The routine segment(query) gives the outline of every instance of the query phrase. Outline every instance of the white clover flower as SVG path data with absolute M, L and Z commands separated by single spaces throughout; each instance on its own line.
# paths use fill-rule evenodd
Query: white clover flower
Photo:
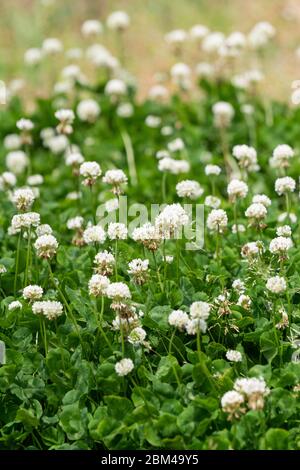
M 288 168 L 290 163 L 291 158 L 295 157 L 294 156 L 294 151 L 289 145 L 285 144 L 281 144 L 276 147 L 273 152 L 272 158 L 270 160 L 270 165 L 275 168 Z
M 53 235 L 49 234 L 50 235 L 45 235 L 39 236 L 36 240 L 34 244 L 34 246 L 37 251 L 37 255 L 42 258 L 48 259 L 52 258 L 55 255 L 58 248 L 58 243 L 56 239 Z
M 158 116 L 152 115 L 148 115 L 145 120 L 145 124 L 150 128 L 158 128 L 161 124 L 161 118 Z
M 270 39 L 273 38 L 276 32 L 275 28 L 268 22 L 264 21 L 258 23 L 253 27 L 248 36 L 248 42 L 251 48 L 254 49 L 259 49 L 267 45 Z
M 118 198 L 112 198 L 105 202 L 105 208 L 108 213 L 115 211 L 119 208 L 119 202 Z
M 130 118 L 134 113 L 134 108 L 132 104 L 130 103 L 120 103 L 117 108 L 116 112 L 119 117 L 124 118 Z
M 2 264 L 0 264 L 0 274 L 5 274 L 7 271 L 6 267 Z
M 238 161 L 241 168 L 245 168 L 249 171 L 254 171 L 258 168 L 257 161 L 257 153 L 255 149 L 254 148 L 247 145 L 237 145 L 233 147 L 233 155 Z
M 178 152 L 182 151 L 185 147 L 185 145 L 182 139 L 180 138 L 176 138 L 168 143 L 167 146 L 169 151 L 175 153 L 173 152 Z
M 174 258 L 173 256 L 167 255 L 166 255 L 164 259 L 165 262 L 169 264 L 171 264 L 173 262 Z
M 204 190 L 203 190 L 198 182 L 193 180 L 186 180 L 179 182 L 176 186 L 176 190 L 178 197 L 185 198 L 183 197 L 189 198 L 193 200 L 198 198 L 203 194 Z
M 85 100 L 81 100 L 77 106 L 76 112 L 80 120 L 84 122 L 94 123 L 97 119 L 101 112 L 101 108 L 99 104 L 95 100 L 91 99 L 83 99 Z
M 133 240 L 141 243 L 147 248 L 151 251 L 153 251 L 157 250 L 161 240 L 161 235 L 160 237 L 159 231 L 157 227 L 152 225 L 152 224 L 148 222 L 146 223 L 140 227 L 135 228 L 132 233 L 132 238 Z
M 263 194 L 259 195 L 254 195 L 252 199 L 252 203 L 258 203 L 262 204 L 266 207 L 269 207 L 271 205 L 271 201 L 269 197 Z
M 208 207 L 215 209 L 217 209 L 219 208 L 221 204 L 221 200 L 219 198 L 210 195 L 205 198 L 204 204 Z
M 222 101 L 215 103 L 212 108 L 213 113 L 214 117 L 214 125 L 218 128 L 225 128 L 229 126 L 230 125 L 235 113 L 234 114 L 234 109 L 231 104 L 223 101 Z
M 123 300 L 131 298 L 131 294 L 129 289 L 127 285 L 125 283 L 121 282 L 113 282 L 115 283 L 110 283 L 107 289 L 106 296 L 116 301 Z
M 241 362 L 242 360 L 242 355 L 239 351 L 233 350 L 228 350 L 226 353 L 226 357 L 229 361 L 234 362 Z
M 227 187 L 227 192 L 231 201 L 235 202 L 234 201 L 239 198 L 242 199 L 246 197 L 248 193 L 248 185 L 243 181 L 236 179 L 232 179 L 234 180 L 231 180 Z
M 94 274 L 89 281 L 88 285 L 89 289 L 89 294 L 96 297 L 106 295 L 107 288 L 110 284 L 110 280 L 105 276 L 98 274 Z
M 85 178 L 83 182 L 84 185 L 90 186 L 94 184 L 95 184 L 96 180 L 100 177 L 102 172 L 100 166 L 97 162 L 93 161 L 88 161 L 81 163 L 79 171 L 80 171 L 80 175 L 84 177 Z
M 82 228 L 84 221 L 83 217 L 81 216 L 78 216 L 68 219 L 67 224 L 67 228 L 70 230 L 77 230 Z
M 48 38 L 43 41 L 42 48 L 43 52 L 47 55 L 55 55 L 61 53 L 63 50 L 63 46 L 60 40 L 56 38 Z
M 260 220 L 266 217 L 267 215 L 267 210 L 265 206 L 263 204 L 259 203 L 252 203 L 247 209 L 245 212 L 245 216 L 248 218 Z
M 234 390 L 226 392 L 222 397 L 221 400 L 221 405 L 224 412 L 229 413 L 229 419 L 232 419 L 234 417 L 238 417 L 241 412 L 242 412 L 242 408 L 241 408 L 244 402 L 244 396 L 240 393 Z
M 224 34 L 220 32 L 212 32 L 208 34 L 207 34 L 203 40 L 202 45 L 202 50 L 207 53 L 209 54 L 213 54 L 217 53 L 221 46 L 224 44 L 225 38 Z
M 60 302 L 47 300 L 49 301 L 38 301 L 33 303 L 32 308 L 33 313 L 37 315 L 43 315 L 49 320 L 54 320 L 61 316 L 63 312 L 63 306 Z
M 141 273 L 147 272 L 149 268 L 149 260 L 147 259 L 143 259 L 137 258 L 128 263 L 129 270 L 128 268 L 128 273 L 134 275 L 138 275 Z
M 106 250 L 102 251 L 104 252 L 98 252 L 95 257 L 94 260 L 94 264 L 96 265 L 95 270 L 98 274 L 101 274 L 107 276 L 113 273 L 113 267 L 115 263 L 115 259 L 112 253 L 111 253 Z
M 125 358 L 115 364 L 115 370 L 118 376 L 125 376 L 129 374 L 134 368 L 134 364 L 132 360 L 127 358 Z
M 275 276 L 273 277 L 268 279 L 267 283 L 266 284 L 267 289 L 271 291 L 272 293 L 279 294 L 285 291 L 287 287 L 287 286 L 286 282 L 284 278 L 279 276 Z
M 190 309 L 190 315 L 192 319 L 196 319 L 194 318 L 206 320 L 209 316 L 211 308 L 211 305 L 206 302 L 200 301 L 196 301 L 191 304 Z
M 0 176 L 0 190 L 5 190 L 11 188 L 15 186 L 17 181 L 16 176 L 11 172 L 3 172 Z
M 277 217 L 278 222 L 283 222 L 287 219 L 289 219 L 291 223 L 296 223 L 297 221 L 297 216 L 293 213 L 289 212 L 291 213 L 283 212 L 285 213 L 279 214 L 278 219 Z
M 217 165 L 209 164 L 205 166 L 205 174 L 208 176 L 212 175 L 217 176 L 221 173 L 221 168 Z
M 242 247 L 241 252 L 242 257 L 252 258 L 257 256 L 260 254 L 261 250 L 261 248 L 258 242 L 248 242 Z
M 159 160 L 165 158 L 171 158 L 170 155 L 170 153 L 166 150 L 158 150 L 156 154 L 156 158 Z
M 23 298 L 27 300 L 36 300 L 40 299 L 43 295 L 43 288 L 37 285 L 29 285 L 23 289 Z
M 172 126 L 163 126 L 161 129 L 161 135 L 166 136 L 171 136 L 174 132 L 174 130 Z
M 167 156 L 160 159 L 158 163 L 158 167 L 159 171 L 164 172 L 168 172 L 176 175 L 181 173 L 185 173 L 189 172 L 190 168 L 189 162 L 188 162 L 184 160 L 176 160 L 172 158 Z
M 189 320 L 189 317 L 187 313 L 181 310 L 173 310 L 170 314 L 168 318 L 168 323 L 172 326 L 177 327 L 180 331 L 184 331 L 185 327 Z
M 46 143 L 52 153 L 57 154 L 64 152 L 67 148 L 69 144 L 68 137 L 67 139 L 66 135 L 60 134 L 62 135 L 55 135 L 47 140 Z
M 215 70 L 214 66 L 211 64 L 207 62 L 201 62 L 196 65 L 195 72 L 198 78 L 203 78 L 208 79 L 214 76 Z
M 11 226 L 14 232 L 17 233 L 22 229 L 28 229 L 32 227 L 36 227 L 39 225 L 40 221 L 40 214 L 39 214 L 35 212 L 26 212 L 28 213 L 18 214 L 14 215 L 11 222 Z
M 70 152 L 72 153 L 68 153 L 65 158 L 66 164 L 68 166 L 77 166 L 81 165 L 84 161 L 84 158 L 81 153 L 77 152 Z
M 122 223 L 112 222 L 113 223 L 109 223 L 107 233 L 110 240 L 123 240 L 127 239 L 128 233 L 128 231 L 126 225 Z
M 168 89 L 164 86 L 160 84 L 156 84 L 149 89 L 148 96 L 150 99 L 156 101 L 161 102 L 169 98 L 169 93 Z
M 278 237 L 291 237 L 292 233 L 292 230 L 290 226 L 288 225 L 283 225 L 285 226 L 281 226 L 276 229 L 276 233 Z
M 187 64 L 179 62 L 173 65 L 170 72 L 172 78 L 176 83 L 180 83 L 190 78 L 191 73 L 191 69 L 190 68 Z
M 245 285 L 243 281 L 239 279 L 235 279 L 232 284 L 232 288 L 238 292 L 239 293 L 244 293 L 245 289 Z
M 58 121 L 60 122 L 56 129 L 59 133 L 68 135 L 72 133 L 73 131 L 72 124 L 75 118 L 75 115 L 72 109 L 60 109 L 55 112 L 55 116 Z
M 133 276 L 133 279 L 136 284 L 141 285 L 145 283 L 147 279 L 147 274 L 149 267 L 149 260 L 147 259 L 141 260 L 143 259 L 137 258 L 128 263 L 128 273 Z
M 28 188 L 22 188 L 14 191 L 11 199 L 13 203 L 19 211 L 26 211 L 30 209 L 35 199 L 34 193 L 33 193 L 32 189 Z
M 37 237 L 39 237 L 43 235 L 51 235 L 53 231 L 52 230 L 51 226 L 47 224 L 41 224 L 43 225 L 39 225 L 36 229 L 36 233 Z
M 188 224 L 189 218 L 187 214 L 180 204 L 172 204 L 170 205 L 166 205 L 159 215 L 155 218 L 155 226 L 160 236 L 166 239 L 174 237 L 182 227 Z
M 64 67 L 61 73 L 62 77 L 68 81 L 64 82 L 55 85 L 55 88 L 56 92 L 60 92 L 58 91 L 64 92 L 64 90 L 63 89 L 59 90 L 57 88 L 64 84 L 71 87 L 72 89 L 72 81 L 76 80 L 80 80 L 81 72 L 80 67 L 76 64 L 71 64 L 65 67 Z M 65 91 L 67 92 L 70 90 L 66 89 Z
M 145 341 L 146 337 L 146 332 L 143 328 L 139 327 L 134 327 L 136 328 L 132 329 L 128 337 L 128 342 L 134 345 L 135 346 L 141 344 Z
M 85 229 L 83 233 L 83 237 L 84 241 L 86 244 L 99 243 L 101 244 L 105 242 L 106 236 L 105 232 L 102 227 L 98 225 L 93 225 L 95 226 L 90 226 Z
M 128 180 L 127 176 L 125 174 L 122 170 L 118 169 L 107 170 L 106 172 L 103 178 L 102 177 L 103 182 L 109 184 L 113 186 L 113 193 L 118 195 L 122 193 L 121 186 L 127 184 Z
M 117 97 L 125 95 L 127 92 L 127 87 L 124 81 L 123 81 L 119 79 L 112 79 L 107 82 L 107 83 L 104 90 L 106 95 L 113 96 Z
M 279 196 L 280 195 L 295 191 L 296 186 L 296 181 L 292 178 L 288 176 L 287 176 L 285 177 L 284 177 L 276 179 L 275 184 L 275 190 Z
M 269 247 L 270 252 L 273 254 L 281 254 L 286 253 L 289 249 L 293 247 L 293 243 L 291 238 L 282 236 L 279 236 L 271 241 Z
M 26 50 L 24 54 L 24 61 L 26 65 L 33 66 L 38 64 L 42 61 L 43 55 L 43 53 L 41 49 L 37 48 L 31 48 L 27 50 Z
M 22 309 L 22 307 L 23 307 L 21 302 L 19 301 L 13 301 L 8 304 L 8 309 L 9 311 L 13 311 L 18 309 Z
M 228 222 L 228 218 L 226 213 L 224 210 L 220 209 L 214 209 L 208 214 L 207 221 L 207 228 L 213 232 L 217 232 L 222 233 L 226 230 Z
M 240 306 L 246 310 L 250 309 L 251 305 L 252 302 L 250 297 L 248 295 L 242 294 L 239 297 L 237 304 L 239 306 Z
M 266 384 L 264 379 L 262 378 L 244 378 L 235 380 L 234 388 L 237 392 L 243 394 L 247 400 L 247 404 L 250 409 L 254 410 L 258 410 L 263 409 L 264 405 L 264 399 L 270 392 L 270 391 Z
M 27 132 L 29 132 L 34 129 L 34 124 L 30 119 L 22 118 L 21 119 L 17 121 L 16 126 L 19 130 Z
M 35 175 L 30 175 L 27 179 L 27 184 L 31 186 L 37 186 L 43 184 L 44 180 L 43 176 L 39 174 L 33 174 Z
M 205 333 L 207 329 L 207 324 L 205 320 L 196 318 L 194 319 L 189 319 L 187 322 L 185 326 L 186 328 L 186 332 L 190 335 L 196 335 L 198 331 Z
M 21 150 L 16 150 L 18 151 L 13 151 L 9 152 L 6 156 L 6 165 L 9 170 L 13 173 L 17 175 L 22 174 L 28 165 L 29 161 L 27 156 L 25 152 Z
M 209 33 L 209 29 L 205 25 L 197 24 L 193 26 L 189 31 L 190 38 L 198 42 L 201 42 Z
M 17 150 L 21 147 L 22 143 L 22 141 L 21 137 L 17 134 L 9 134 L 4 137 L 3 144 L 6 150 Z
M 101 22 L 95 19 L 90 19 L 92 20 L 87 20 L 82 24 L 81 29 L 82 34 L 86 37 L 97 36 L 102 33 L 103 29 Z
M 182 45 L 187 39 L 187 32 L 181 29 L 177 29 L 172 31 L 171 31 L 166 34 L 165 34 L 164 38 L 167 44 L 177 47 Z
M 106 21 L 107 27 L 112 30 L 119 31 L 123 31 L 129 27 L 130 23 L 130 19 L 127 13 L 123 11 L 115 11 L 109 15 Z
M 237 232 L 242 233 L 246 231 L 246 229 L 244 225 L 242 224 L 233 224 L 232 229 L 231 227 L 232 233 L 236 234 Z

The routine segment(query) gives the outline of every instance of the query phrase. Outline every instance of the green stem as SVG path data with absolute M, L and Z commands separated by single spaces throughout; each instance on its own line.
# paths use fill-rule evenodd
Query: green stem
M 115 240 L 115 277 L 117 283 L 118 280 L 118 240 Z
M 125 130 L 121 130 L 121 135 L 123 142 L 126 154 L 127 161 L 129 174 L 131 183 L 134 186 L 136 186 L 138 182 L 137 177 L 137 173 L 135 161 L 135 157 L 133 148 L 130 136 L 129 135 Z
M 30 258 L 31 244 L 31 229 L 29 229 L 27 246 L 26 263 L 24 281 L 24 286 L 22 287 L 26 287 L 28 283 L 28 275 Z
M 17 286 L 17 281 L 19 265 L 20 251 L 21 239 L 22 235 L 22 231 L 20 231 L 18 238 L 17 250 L 16 257 L 15 271 L 14 284 L 14 296 L 16 296 Z

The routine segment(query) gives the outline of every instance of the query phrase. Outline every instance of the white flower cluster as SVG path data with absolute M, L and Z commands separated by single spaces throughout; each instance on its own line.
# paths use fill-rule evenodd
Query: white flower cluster
M 48 301 L 38 301 L 33 303 L 32 306 L 32 310 L 34 314 L 39 315 L 43 315 L 49 320 L 54 320 L 63 314 L 63 306 L 60 302 L 47 300 Z
M 193 200 L 194 200 L 198 198 L 203 194 L 204 190 L 203 190 L 198 182 L 193 180 L 185 180 L 178 183 L 177 182 L 176 189 L 177 195 L 182 198 L 189 198 Z
M 106 250 L 102 251 L 104 252 L 98 252 L 95 257 L 94 259 L 95 269 L 96 273 L 101 274 L 105 276 L 111 275 L 113 271 L 113 267 L 115 263 L 115 259 L 112 253 L 111 253 Z
M 80 166 L 80 175 L 84 177 L 85 178 L 83 182 L 83 184 L 87 186 L 91 186 L 96 183 L 97 179 L 101 176 L 101 168 L 99 164 L 97 162 L 93 161 L 89 161 L 87 162 L 83 162 Z
M 236 380 L 234 384 L 234 389 L 224 394 L 221 399 L 221 405 L 224 412 L 228 413 L 228 419 L 231 420 L 235 418 L 238 418 L 249 409 L 250 410 L 263 410 L 265 398 L 270 392 L 263 378 L 242 378 Z
M 24 211 L 28 211 L 31 207 L 35 199 L 34 193 L 33 193 L 32 189 L 28 188 L 22 188 L 15 190 L 12 195 L 12 201 L 18 210 L 24 212 Z
M 88 244 L 98 243 L 100 244 L 104 243 L 104 242 L 106 238 L 106 234 L 102 227 L 98 225 L 93 225 L 95 226 L 90 226 L 85 229 L 83 233 L 83 238 L 85 243 Z
M 236 159 L 237 159 L 239 164 L 241 168 L 245 169 L 249 172 L 253 172 L 258 170 L 259 168 L 258 164 L 257 163 L 257 153 L 255 149 L 254 148 L 247 145 L 237 145 L 233 147 L 233 154 Z
M 50 259 L 55 255 L 58 248 L 58 243 L 56 239 L 53 235 L 47 235 L 49 234 L 45 235 L 42 235 L 37 238 L 34 244 L 34 248 L 36 249 L 38 257 L 46 259 Z
M 208 214 L 207 221 L 207 226 L 210 231 L 215 232 L 222 233 L 226 230 L 228 222 L 228 218 L 226 213 L 224 210 L 220 209 L 214 209 Z
M 190 307 L 190 313 L 189 315 L 185 312 L 181 310 L 173 310 L 168 317 L 168 321 L 170 325 L 175 327 L 182 331 L 186 331 L 190 335 L 194 335 L 198 332 L 206 333 L 207 327 L 207 320 L 210 314 L 211 307 L 208 303 L 201 301 L 197 301 L 192 303 Z
M 149 260 L 147 259 L 143 259 L 137 258 L 132 260 L 132 261 L 128 263 L 128 273 L 132 275 L 135 282 L 139 285 L 140 285 L 144 284 L 147 278 L 147 272 L 149 268 Z
M 178 234 L 180 229 L 184 226 L 188 224 L 189 218 L 187 214 L 180 204 L 172 204 L 166 206 L 156 218 L 155 221 L 155 227 L 157 228 L 158 232 L 162 238 L 167 239 L 172 238 Z
M 96 297 L 106 295 L 107 289 L 110 283 L 110 280 L 105 276 L 98 274 L 94 274 L 89 281 L 88 288 L 89 286 L 89 294 Z
M 37 285 L 29 285 L 23 289 L 23 298 L 27 300 L 37 300 L 41 298 L 43 294 L 43 288 Z

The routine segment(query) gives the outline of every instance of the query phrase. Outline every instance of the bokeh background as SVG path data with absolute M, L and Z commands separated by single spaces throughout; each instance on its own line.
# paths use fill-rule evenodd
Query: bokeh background
M 103 21 L 112 10 L 125 9 L 131 17 L 131 26 L 125 37 L 126 44 L 127 64 L 130 71 L 138 77 L 140 96 L 153 84 L 153 76 L 158 71 L 167 71 L 172 61 L 168 48 L 163 39 L 166 32 L 176 28 L 188 29 L 198 23 L 207 25 L 211 30 L 220 30 L 227 34 L 233 31 L 248 32 L 256 22 L 266 20 L 271 22 L 277 29 L 275 44 L 270 54 L 266 68 L 266 78 L 263 85 L 265 93 L 281 99 L 289 96 L 292 81 L 300 78 L 300 58 L 297 59 L 296 50 L 300 45 L 300 0 L 130 0 L 0 0 L 0 79 L 5 81 L 23 76 L 27 79 L 31 72 L 24 68 L 23 56 L 26 49 L 40 46 L 45 37 L 57 37 L 62 39 L 66 48 L 83 46 L 83 39 L 80 33 L 80 26 L 84 20 L 97 18 Z M 35 81 L 35 92 L 42 94 L 47 89 L 47 75 Z M 109 45 L 113 51 L 114 45 L 105 35 L 98 41 Z

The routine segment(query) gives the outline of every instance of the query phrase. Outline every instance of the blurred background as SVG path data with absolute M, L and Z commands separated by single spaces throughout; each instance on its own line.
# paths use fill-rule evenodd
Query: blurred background
M 277 98 L 289 97 L 292 81 L 300 78 L 299 68 L 300 54 L 297 59 L 296 49 L 300 46 L 300 0 L 294 0 L 129 0 L 0 0 L 0 79 L 6 81 L 21 77 L 29 78 L 32 70 L 24 65 L 24 52 L 30 47 L 40 47 L 45 37 L 56 37 L 62 40 L 65 48 L 83 47 L 84 41 L 80 29 L 83 22 L 88 19 L 98 19 L 104 23 L 108 14 L 115 10 L 125 10 L 131 18 L 131 25 L 125 36 L 126 64 L 131 72 L 138 77 L 140 97 L 144 95 L 154 81 L 153 77 L 157 71 L 167 71 L 174 62 L 163 37 L 168 31 L 179 28 L 188 30 L 197 23 L 206 25 L 212 30 L 218 30 L 227 34 L 233 31 L 240 31 L 247 34 L 257 21 L 269 21 L 276 29 L 276 37 L 265 66 L 266 77 L 262 86 L 265 92 Z M 36 93 L 43 94 L 47 87 L 47 75 L 35 77 L 34 85 Z M 107 45 L 113 50 L 115 45 L 112 38 L 105 33 L 99 37 L 98 42 Z

